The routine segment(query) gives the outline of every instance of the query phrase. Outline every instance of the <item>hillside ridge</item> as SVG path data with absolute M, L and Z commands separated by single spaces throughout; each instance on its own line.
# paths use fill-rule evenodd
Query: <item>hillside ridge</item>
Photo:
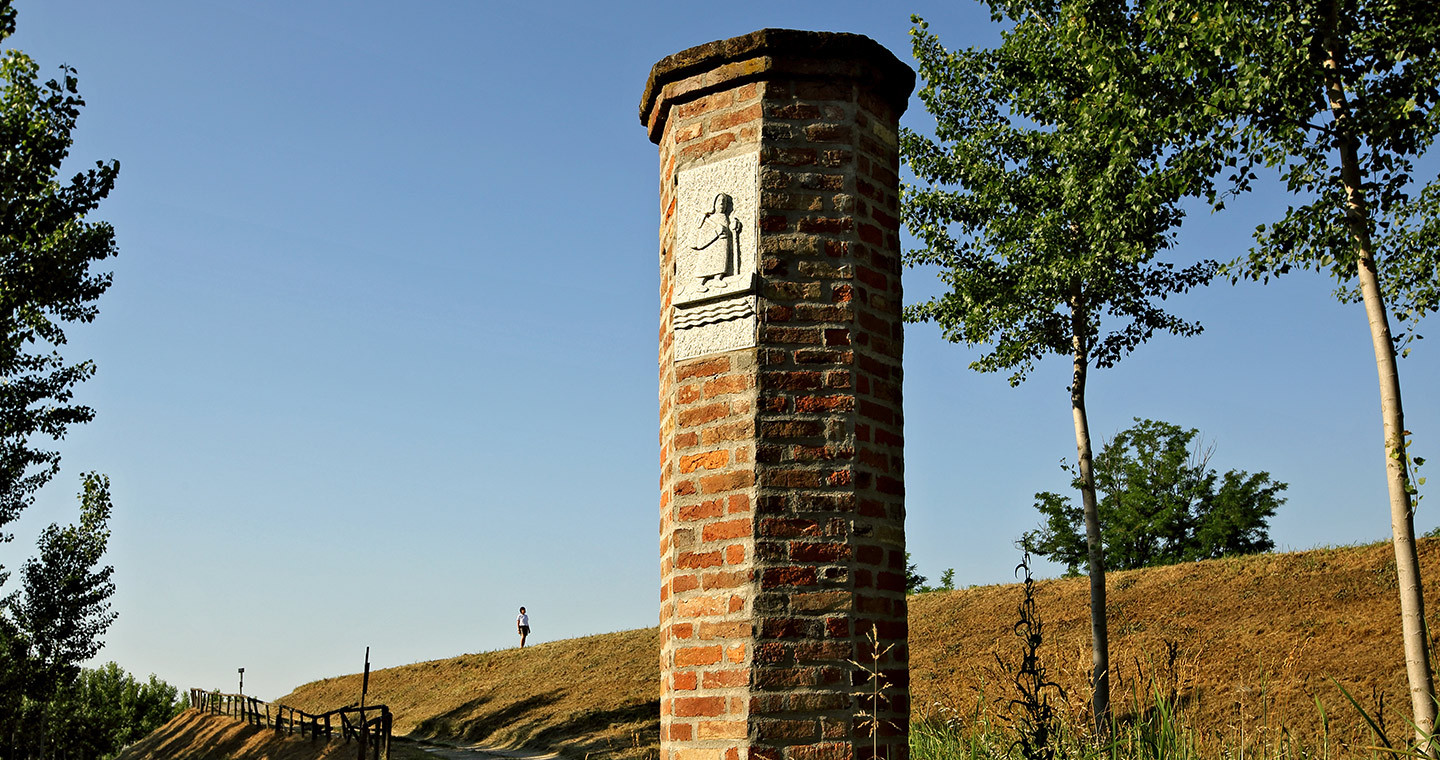
M 1383 544 L 1248 556 L 1112 573 L 1108 577 L 1113 690 L 1121 714 L 1145 708 L 1156 691 L 1174 700 L 1197 731 L 1316 735 L 1321 730 L 1317 699 L 1326 707 L 1332 740 L 1369 742 L 1368 731 L 1329 679 L 1344 685 L 1397 736 L 1405 734 L 1408 705 L 1392 548 Z M 416 663 L 372 672 L 369 699 L 394 710 L 396 733 L 423 739 L 617 757 L 646 757 L 658 745 L 659 629 L 652 627 Z M 910 596 L 911 685 L 915 719 L 968 719 L 980 705 L 993 710 L 1010 700 L 1003 663 L 1018 660 L 1018 643 L 1012 629 L 1021 592 L 1019 584 L 1001 584 Z M 1089 657 L 1088 582 L 1083 578 L 1036 581 L 1035 593 L 1046 636 L 1040 655 L 1067 695 L 1064 710 L 1083 718 Z M 304 684 L 277 702 L 313 712 L 356 700 L 360 688 L 359 673 Z M 1419 547 L 1423 573 L 1440 583 L 1440 540 L 1421 540 Z

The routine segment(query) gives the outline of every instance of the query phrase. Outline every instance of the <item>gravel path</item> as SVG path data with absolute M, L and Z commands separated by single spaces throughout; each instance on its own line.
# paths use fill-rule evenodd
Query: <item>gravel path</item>
M 419 748 L 433 756 L 447 760 L 550 760 L 559 756 L 554 753 L 542 753 L 519 750 L 500 749 L 477 746 L 457 746 L 423 745 Z

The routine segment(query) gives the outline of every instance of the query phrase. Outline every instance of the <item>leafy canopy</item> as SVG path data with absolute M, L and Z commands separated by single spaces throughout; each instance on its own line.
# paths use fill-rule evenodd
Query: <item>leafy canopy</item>
M 90 360 L 67 363 L 58 350 L 66 343 L 65 324 L 89 322 L 97 315 L 96 299 L 111 285 L 110 274 L 92 272 L 91 265 L 116 254 L 113 229 L 107 224 L 86 219 L 113 188 L 119 164 L 100 162 L 63 182 L 58 175 L 72 145 L 72 132 L 84 101 L 79 95 L 74 70 L 62 66 L 61 77 L 40 82 L 37 64 L 21 51 L 7 50 L 0 59 L 0 542 L 11 538 L 2 531 L 32 501 L 34 493 L 58 472 L 59 453 L 36 447 L 36 439 L 62 439 L 70 425 L 90 421 L 94 410 L 72 402 L 75 387 L 95 372 Z M 15 12 L 9 0 L 0 0 L 0 43 L 15 32 Z
M 1221 118 L 1224 128 L 1211 137 L 1243 180 L 1258 166 L 1273 167 L 1293 198 L 1280 219 L 1258 227 L 1253 251 L 1228 266 L 1232 277 L 1264 280 L 1297 268 L 1328 272 L 1340 283 L 1336 295 L 1345 303 L 1362 300 L 1355 282 L 1362 248 L 1369 247 L 1387 306 L 1404 328 L 1393 335 L 1398 350 L 1414 336 L 1415 321 L 1440 307 L 1440 179 L 1417 172 L 1416 161 L 1430 149 L 1440 129 L 1440 4 L 1432 0 L 1305 0 L 1282 3 L 1253 0 L 1196 3 L 1168 0 L 1150 3 L 1147 27 L 1175 74 L 1207 82 L 1206 111 Z M 1348 176 L 1343 158 L 1353 151 L 1354 165 Z
M 1218 265 L 1206 259 L 1182 268 L 1158 259 L 1183 217 L 1182 199 L 1206 193 L 1222 152 L 1201 138 L 1204 124 L 1174 116 L 1198 98 L 1195 88 L 1149 66 L 1144 29 L 1106 3 L 1029 5 L 992 2 L 995 17 L 1014 20 L 998 48 L 948 51 L 917 17 L 911 40 L 924 85 L 918 94 L 937 122 L 934 137 L 903 129 L 901 154 L 920 182 L 903 188 L 903 221 L 923 246 L 905 253 L 909 266 L 936 266 L 949 291 L 906 310 L 907 320 L 937 322 L 947 340 L 989 347 L 971 366 L 979 371 L 1009 371 L 1012 384 L 1022 381 L 1037 359 L 1052 352 L 1108 368 L 1158 331 L 1184 336 L 1199 332 L 1200 326 L 1165 311 L 1162 300 L 1209 281 Z M 1143 83 L 1146 98 L 1116 84 L 1122 79 Z
M 143 738 L 181 712 L 186 704 L 177 688 L 151 675 L 144 682 L 111 661 L 96 668 L 85 668 L 58 689 L 47 704 L 28 700 L 24 708 L 8 719 L 5 739 L 14 757 L 82 758 L 104 760 L 117 756 L 121 750 Z
M 1096 488 L 1102 495 L 1097 507 L 1107 567 L 1122 570 L 1269 551 L 1274 548 L 1268 534 L 1268 521 L 1286 500 L 1280 495 L 1288 485 L 1270 480 L 1269 473 L 1231 470 L 1221 475 L 1208 465 L 1214 450 L 1200 442 L 1198 431 L 1159 421 L 1138 418 L 1135 425 L 1114 436 L 1095 459 Z M 1066 497 L 1052 492 L 1037 493 L 1035 506 L 1044 520 L 1040 529 L 1023 534 L 1022 543 L 1029 551 L 1067 566 L 1067 575 L 1079 575 L 1087 557 L 1082 511 Z

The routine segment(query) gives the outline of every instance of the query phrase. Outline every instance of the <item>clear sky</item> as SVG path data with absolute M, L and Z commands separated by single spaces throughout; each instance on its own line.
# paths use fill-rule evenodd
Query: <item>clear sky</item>
M 29 52 L 49 75 L 63 62 L 76 66 L 86 101 L 71 166 L 118 158 L 120 184 L 97 215 L 115 224 L 121 253 L 97 323 L 73 330 L 70 356 L 95 358 L 100 371 L 81 393 L 99 416 L 63 442 L 64 470 L 0 549 L 0 564 L 17 568 L 46 523 L 74 520 L 80 471 L 109 473 L 116 506 L 111 545 L 119 616 L 99 657 L 180 686 L 233 689 L 237 667 L 246 667 L 246 692 L 271 699 L 310 679 L 359 670 L 366 645 L 377 668 L 513 645 L 516 608 L 529 607 L 535 642 L 652 625 L 657 621 L 657 159 L 636 114 L 650 65 L 689 46 L 770 26 L 866 33 L 909 62 L 909 13 L 923 14 L 951 47 L 989 43 L 997 34 L 982 5 L 961 0 L 781 2 L 380 2 L 18 0 L 18 33 L 5 44 Z M 1207 327 L 1196 339 L 1160 338 L 1090 383 L 1090 416 L 1097 443 L 1143 416 L 1198 428 L 1217 445 L 1216 466 L 1268 472 L 1291 485 L 1271 535 L 1285 549 L 1384 539 L 1389 530 L 1373 355 L 1362 307 L 1335 303 L 1328 280 L 1298 274 L 1268 286 L 1219 284 L 1173 303 Z M 966 369 L 975 354 L 922 325 L 907 328 L 905 384 L 909 547 L 925 575 L 953 567 L 960 585 L 1007 582 L 1018 557 L 1012 541 L 1037 522 L 1031 495 L 1068 486 L 1058 462 L 1075 457 L 1064 360 L 1046 362 L 1021 389 Z M 1174 256 L 1229 258 L 1244 252 L 1254 224 L 1276 217 L 1287 199 L 1269 189 L 1216 216 L 1196 210 Z M 1431 338 L 1401 365 L 1418 454 L 1440 457 L 1439 341 Z M 907 301 L 935 291 L 933 272 L 908 273 Z M 1440 523 L 1429 499 L 1417 517 L 1420 531 Z M 903 123 L 924 130 L 925 113 L 915 100 Z

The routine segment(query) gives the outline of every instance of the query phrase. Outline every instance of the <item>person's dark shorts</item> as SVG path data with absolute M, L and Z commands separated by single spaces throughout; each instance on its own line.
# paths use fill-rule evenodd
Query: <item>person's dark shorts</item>
M 519 630 L 522 635 L 528 635 L 530 632 L 530 626 L 519 626 Z

